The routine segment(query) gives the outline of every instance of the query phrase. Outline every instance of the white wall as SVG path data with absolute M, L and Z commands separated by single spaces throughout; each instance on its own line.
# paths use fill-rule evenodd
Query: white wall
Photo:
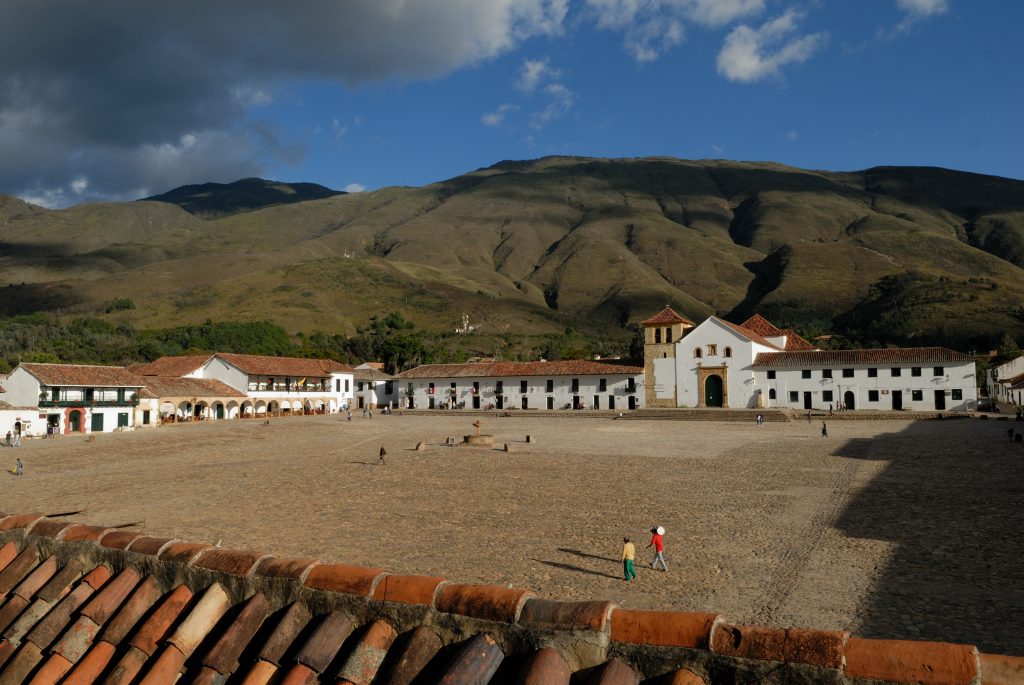
M 8 377 L 5 387 L 6 393 L 2 396 L 3 400 L 16 407 L 38 407 L 41 384 L 36 378 L 19 366 L 14 369 Z
M 231 387 L 244 393 L 249 393 L 249 376 L 234 366 L 217 357 L 212 357 L 200 371 L 199 377 L 203 378 L 220 380 Z
M 853 369 L 853 377 L 843 377 L 843 367 L 811 367 L 811 378 L 805 379 L 801 368 L 775 368 L 775 379 L 768 379 L 768 369 L 759 366 L 755 371 L 755 385 L 763 392 L 765 406 L 804 409 L 804 392 L 811 392 L 811 407 L 816 410 L 827 410 L 830 402 L 824 393 L 831 391 L 833 407 L 843 400 L 847 391 L 854 393 L 854 409 L 893 410 L 893 391 L 900 391 L 902 395 L 902 409 L 913 411 L 936 411 L 935 390 L 943 390 L 947 411 L 964 411 L 974 409 L 977 399 L 974 362 L 953 364 L 947 363 L 924 363 L 846 366 Z M 934 375 L 934 366 L 943 366 L 943 373 L 938 376 Z M 823 378 L 824 368 L 831 369 L 832 379 Z M 921 390 L 921 400 L 913 400 L 913 390 Z M 878 390 L 878 401 L 870 401 L 870 393 Z M 913 366 L 921 369 L 921 376 L 912 376 Z M 877 376 L 869 377 L 869 368 L 877 368 Z M 960 400 L 953 399 L 953 390 L 960 390 Z M 900 368 L 900 376 L 893 377 L 892 368 Z M 776 390 L 776 399 L 770 399 L 771 389 Z M 794 401 L 789 394 L 793 392 L 798 393 Z
M 1001 383 L 992 379 L 991 368 L 986 375 L 986 385 L 989 397 L 997 399 L 1001 401 L 1012 401 L 1016 398 L 1011 395 L 1016 391 L 1010 391 L 1009 387 L 1006 383 Z M 1024 373 L 1024 355 L 1023 355 L 998 366 L 994 367 L 1000 380 L 1007 380 L 1020 374 Z
M 610 409 L 613 400 L 615 410 L 627 410 L 629 406 L 629 395 L 633 395 L 636 408 L 642 408 L 644 404 L 643 375 L 610 374 L 606 375 L 594 375 L 538 377 L 478 377 L 472 378 L 396 379 L 396 388 L 401 408 L 409 408 L 408 387 L 412 384 L 412 396 L 416 409 L 428 409 L 430 397 L 435 398 L 435 407 L 452 396 L 449 391 L 452 381 L 456 384 L 455 402 L 465 402 L 465 409 L 474 408 L 472 388 L 475 381 L 479 385 L 479 405 L 481 409 L 492 403 L 497 408 L 496 388 L 498 380 L 503 383 L 504 409 L 521 409 L 523 397 L 527 399 L 527 409 L 547 410 L 550 404 L 552 409 L 561 409 L 566 405 L 572 405 L 575 396 L 586 409 L 592 408 L 597 394 L 599 409 L 604 410 Z M 627 392 L 629 377 L 634 379 L 634 393 Z M 572 387 L 572 378 L 578 378 L 578 391 L 574 393 Z M 433 397 L 428 392 L 430 382 L 436 384 Z M 547 392 L 547 380 L 553 381 L 552 392 Z M 600 391 L 600 381 L 603 377 L 606 382 L 605 390 Z M 521 392 L 521 381 L 526 381 L 526 393 Z
M 757 352 L 778 351 L 763 346 L 754 344 L 714 318 L 709 318 L 691 331 L 676 344 L 676 381 L 679 392 L 677 403 L 680 407 L 696 407 L 700 405 L 700 399 L 703 388 L 699 387 L 699 368 L 727 366 L 727 403 L 730 408 L 756 407 L 756 398 L 752 362 Z M 700 358 L 694 357 L 694 350 L 699 347 L 702 353 Z M 710 354 L 709 348 L 713 344 L 716 354 Z M 726 358 L 726 347 L 732 353 Z

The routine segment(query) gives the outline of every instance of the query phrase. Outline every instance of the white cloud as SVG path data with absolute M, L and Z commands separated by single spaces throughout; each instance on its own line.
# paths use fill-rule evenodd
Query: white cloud
M 230 89 L 231 95 L 238 103 L 244 107 L 266 106 L 272 104 L 273 100 L 271 93 L 264 89 L 250 86 L 235 86 Z
M 896 0 L 897 7 L 904 15 L 900 22 L 891 29 L 880 29 L 876 37 L 887 39 L 891 39 L 902 33 L 906 33 L 917 23 L 930 17 L 945 14 L 949 9 L 949 0 Z
M 916 15 L 920 17 L 925 17 L 938 14 L 942 14 L 948 11 L 949 7 L 949 0 L 897 0 L 897 5 L 899 9 L 909 15 Z
M 344 187 L 343 191 L 350 193 L 361 193 L 366 191 L 366 186 L 358 183 L 350 183 Z
M 799 140 L 799 136 L 798 132 L 794 130 L 789 130 L 791 131 L 786 132 L 783 137 L 790 142 L 795 142 Z
M 42 198 L 41 189 L 66 189 L 80 175 L 90 178 L 82 199 L 111 198 L 146 187 L 161 191 L 180 182 L 227 181 L 259 173 L 301 153 L 295 142 L 282 139 L 282 131 L 252 123 L 253 110 L 271 103 L 280 84 L 307 81 L 353 86 L 376 81 L 409 81 L 440 76 L 505 55 L 531 37 L 560 35 L 570 0 L 350 0 L 307 3 L 300 12 L 277 0 L 179 0 L 173 3 L 139 3 L 135 0 L 106 0 L 100 3 L 68 3 L 63 0 L 34 0 L 0 5 L 0 191 Z M 219 152 L 207 146 L 213 139 L 229 144 Z M 71 69 L 87 53 L 89 69 Z M 188 133 L 197 137 L 191 148 L 182 137 Z
M 542 110 L 532 115 L 530 119 L 530 126 L 538 131 L 552 121 L 565 115 L 570 111 L 575 102 L 575 94 L 562 83 L 554 83 L 546 86 L 542 91 L 551 98 L 547 106 Z
M 498 106 L 495 111 L 481 115 L 482 124 L 492 127 L 499 127 L 503 125 L 505 117 L 508 113 L 516 111 L 520 109 L 518 105 L 506 103 Z
M 712 151 L 717 154 L 721 154 L 725 152 L 725 148 L 716 144 L 712 144 L 711 147 Z
M 586 0 L 586 4 L 600 29 L 621 31 L 624 35 L 624 49 L 638 62 L 650 62 L 684 41 L 686 21 L 712 28 L 724 26 L 738 19 L 756 15 L 764 10 L 766 0 Z
M 791 8 L 778 17 L 768 21 L 755 29 L 744 24 L 736 27 L 728 34 L 717 57 L 717 71 L 731 81 L 751 83 L 770 77 L 781 77 L 781 67 L 791 64 L 804 62 L 827 42 L 828 33 L 816 33 L 788 38 L 796 29 L 802 15 Z
M 561 74 L 560 70 L 551 67 L 548 58 L 544 58 L 535 60 L 531 59 L 525 59 L 520 69 L 519 77 L 517 79 L 515 85 L 518 89 L 528 93 L 533 92 L 542 81 L 557 79 Z
M 71 182 L 70 187 L 76 195 L 81 195 L 88 187 L 89 183 L 87 178 L 83 177 L 78 177 Z

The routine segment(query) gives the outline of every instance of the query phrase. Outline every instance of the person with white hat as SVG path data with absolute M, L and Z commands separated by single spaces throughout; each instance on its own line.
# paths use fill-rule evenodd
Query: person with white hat
M 665 531 L 664 527 L 658 526 L 651 529 L 652 537 L 651 541 L 645 548 L 655 547 L 655 555 L 651 563 L 651 568 L 656 569 L 659 561 L 663 571 L 667 572 L 667 565 L 664 558 L 664 543 L 663 538 Z

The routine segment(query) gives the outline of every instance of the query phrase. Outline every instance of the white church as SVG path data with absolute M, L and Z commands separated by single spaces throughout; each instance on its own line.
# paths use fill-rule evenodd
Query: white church
M 820 350 L 790 329 L 779 329 L 758 314 L 738 325 L 713 316 L 698 325 L 668 307 L 641 323 L 645 330 L 645 364 L 646 407 L 737 408 L 785 408 L 797 410 L 823 410 L 843 406 L 849 410 L 964 411 L 975 408 L 977 396 L 974 357 L 940 347 L 845 350 Z

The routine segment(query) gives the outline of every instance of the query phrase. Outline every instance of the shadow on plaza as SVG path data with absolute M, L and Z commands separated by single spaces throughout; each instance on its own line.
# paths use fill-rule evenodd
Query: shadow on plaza
M 962 419 L 917 421 L 904 430 L 870 439 L 851 439 L 840 447 L 836 456 L 867 460 L 886 460 L 890 463 L 849 502 L 834 524 L 849 537 L 885 540 L 896 544 L 892 556 L 880 571 L 863 609 L 858 634 L 867 637 L 918 639 L 975 644 L 983 651 L 1024 655 L 1024 534 L 1024 445 L 1008 440 L 1009 427 L 1024 433 L 1024 423 Z M 963 449 L 949 447 L 964 444 Z

